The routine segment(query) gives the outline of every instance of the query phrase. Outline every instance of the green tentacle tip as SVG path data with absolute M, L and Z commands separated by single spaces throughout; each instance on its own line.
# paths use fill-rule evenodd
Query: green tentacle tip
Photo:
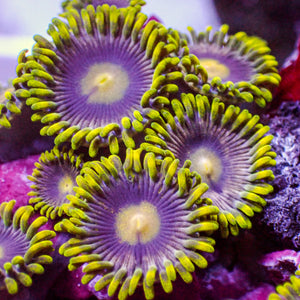
M 154 153 L 145 153 L 140 149 L 135 150 L 128 148 L 123 164 L 118 156 L 114 155 L 107 158 L 103 157 L 99 161 L 87 162 L 81 170 L 81 175 L 77 177 L 79 187 L 75 188 L 76 196 L 70 197 L 71 202 L 68 212 L 70 218 L 61 220 L 55 227 L 61 231 L 69 232 L 74 237 L 61 246 L 60 253 L 70 258 L 69 269 L 74 270 L 84 264 L 84 271 L 83 284 L 95 279 L 95 289 L 100 290 L 107 286 L 109 295 L 113 297 L 117 292 L 120 299 L 125 299 L 134 293 L 137 287 L 143 282 L 145 297 L 150 299 L 154 297 L 154 284 L 159 281 L 167 293 L 172 291 L 171 281 L 175 280 L 177 271 L 187 283 L 191 281 L 191 273 L 195 271 L 195 266 L 206 267 L 198 252 L 213 252 L 214 240 L 204 235 L 218 229 L 217 223 L 214 221 L 219 211 L 216 207 L 212 206 L 210 199 L 202 198 L 206 185 L 191 184 L 193 179 L 186 165 L 183 169 L 178 167 L 178 160 L 167 157 L 161 160 L 156 157 Z M 158 251 L 164 253 L 165 247 L 161 248 L 160 244 L 154 241 L 165 231 L 166 238 L 164 242 L 171 251 L 167 251 L 163 256 L 154 256 L 150 263 L 147 256 L 153 252 L 153 246 Z M 172 224 L 176 224 L 176 231 L 180 232 L 179 237 L 167 238 L 173 236 Z M 117 252 L 113 251 L 115 243 L 122 247 Z M 118 257 L 118 265 L 112 262 L 114 256 Z M 105 228 L 111 228 L 111 224 L 115 224 L 111 233 Z M 112 242 L 112 248 L 105 242 L 109 240 Z M 169 223 L 168 229 L 160 224 Z M 101 224 L 100 229 L 95 227 L 96 223 Z M 82 217 L 77 211 L 83 211 Z M 111 257 L 105 254 L 110 252 Z M 189 232 L 186 228 L 192 228 Z M 143 251 L 138 250 L 142 246 Z
M 82 8 L 86 8 L 91 4 L 96 7 L 99 6 L 104 6 L 108 4 L 109 4 L 109 2 L 102 0 L 79 0 L 81 1 L 75 0 L 64 0 L 61 5 L 65 12 L 66 11 L 71 11 L 74 9 L 78 10 L 80 12 Z M 143 0 L 122 0 L 120 1 L 113 1 L 113 5 L 117 7 L 118 8 L 124 8 L 133 7 L 138 11 L 140 11 L 141 7 L 147 3 Z
M 12 295 L 17 294 L 18 290 L 18 285 L 16 281 L 16 280 L 13 279 L 9 277 L 8 277 L 4 279 L 4 281 L 6 288 L 8 292 L 8 293 Z
M 5 287 L 8 293 L 13 295 L 18 293 L 21 286 L 28 287 L 32 285 L 32 274 L 42 274 L 44 271 L 43 264 L 47 264 L 52 262 L 52 258 L 45 260 L 44 258 L 53 251 L 51 238 L 55 237 L 55 232 L 48 230 L 41 230 L 41 227 L 47 222 L 47 218 L 41 217 L 29 223 L 28 219 L 32 216 L 34 210 L 29 206 L 25 206 L 18 208 L 13 214 L 13 211 L 16 201 L 12 200 L 9 202 L 3 202 L 0 206 L 0 211 L 1 217 L 0 221 L 1 233 L 3 237 L 0 245 L 2 265 L 0 269 L 2 276 L 2 282 L 1 286 Z

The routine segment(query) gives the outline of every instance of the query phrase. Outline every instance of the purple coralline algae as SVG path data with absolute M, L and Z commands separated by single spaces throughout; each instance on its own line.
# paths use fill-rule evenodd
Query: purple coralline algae
M 274 239 L 289 247 L 300 250 L 300 143 L 300 101 L 294 102 L 283 102 L 274 115 L 274 113 L 267 115 L 270 132 L 274 137 L 272 144 L 274 150 L 277 154 L 276 160 L 277 164 L 272 168 L 275 176 L 273 184 L 274 192 L 267 197 L 267 205 L 264 210 L 258 221 L 260 224 L 269 227 L 268 232 L 273 234 Z

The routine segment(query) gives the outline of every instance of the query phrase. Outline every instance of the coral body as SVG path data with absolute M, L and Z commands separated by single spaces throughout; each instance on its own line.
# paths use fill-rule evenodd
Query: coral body
M 240 32 L 233 35 L 228 35 L 229 26 L 224 25 L 211 36 L 212 27 L 208 27 L 205 32 L 196 33 L 194 29 L 189 28 L 193 42 L 189 42 L 189 37 L 186 37 L 186 42 L 189 48 L 189 52 L 197 57 L 200 64 L 199 68 L 201 76 L 201 81 L 199 92 L 204 93 L 210 92 L 218 94 L 225 101 L 231 103 L 236 103 L 245 101 L 250 102 L 254 101 L 258 106 L 263 107 L 272 100 L 272 96 L 271 92 L 273 88 L 279 85 L 280 77 L 276 68 L 278 64 L 274 56 L 270 56 L 270 48 L 268 48 L 266 42 L 256 37 L 247 36 L 245 32 Z
M 75 10 L 68 11 L 64 15 L 66 22 L 54 17 L 47 31 L 53 40 L 53 44 L 40 36 L 35 36 L 36 43 L 32 50 L 34 60 L 29 67 L 32 80 L 23 80 L 21 90 L 28 93 L 26 103 L 36 112 L 32 117 L 32 121 L 41 121 L 44 125 L 41 131 L 42 135 L 58 135 L 55 139 L 55 145 L 70 141 L 73 149 L 77 149 L 83 144 L 88 143 L 90 156 L 95 156 L 101 146 L 109 144 L 111 153 L 116 154 L 119 150 L 118 139 L 122 138 L 127 147 L 134 147 L 135 143 L 131 135 L 142 130 L 141 124 L 137 121 L 131 122 L 132 115 L 139 106 L 140 100 L 144 93 L 151 87 L 154 68 L 174 47 L 166 45 L 167 31 L 162 25 L 154 21 L 149 22 L 143 29 L 147 16 L 138 12 L 136 8 L 120 9 L 106 5 L 98 6 L 96 12 L 94 7 L 90 5 L 81 11 L 81 15 Z
M 252 227 L 248 217 L 252 217 L 255 212 L 260 212 L 266 202 L 260 195 L 266 195 L 274 189 L 268 182 L 273 176 L 273 172 L 267 168 L 275 164 L 274 158 L 276 154 L 272 151 L 270 144 L 272 136 L 266 134 L 270 128 L 258 123 L 259 115 L 252 116 L 246 109 L 241 112 L 239 108 L 232 105 L 225 109 L 224 105 L 217 97 L 210 103 L 207 97 L 199 94 L 195 97 L 191 94 L 182 94 L 181 101 L 175 99 L 171 101 L 173 112 L 163 109 L 161 111 L 161 119 L 151 123 L 151 130 L 147 130 L 148 134 L 145 138 L 146 142 L 140 146 L 147 151 L 152 151 L 162 156 L 170 156 L 178 158 L 182 166 L 188 160 L 192 170 L 206 182 L 210 187 L 207 194 L 220 209 L 219 220 L 223 237 L 228 235 L 230 230 L 233 235 L 237 235 L 239 226 L 244 229 Z
M 39 230 L 43 225 L 47 223 L 47 218 L 43 217 L 39 217 L 30 223 L 29 220 L 33 213 L 33 208 L 30 206 L 25 206 L 19 207 L 17 211 L 13 214 L 13 208 L 16 202 L 13 200 L 9 202 L 3 202 L 0 207 L 0 213 L 1 217 L 0 226 L 0 249 L 1 253 L 0 264 L 0 290 L 6 289 L 9 294 L 16 294 L 21 286 L 28 287 L 32 285 L 32 276 L 35 274 L 44 274 L 44 269 L 43 265 L 52 263 L 52 257 L 48 255 L 54 250 L 52 246 L 53 244 L 51 240 L 56 235 L 54 231 L 48 230 Z
M 33 170 L 32 176 L 28 176 L 29 179 L 35 183 L 31 187 L 32 190 L 27 194 L 30 196 L 29 203 L 33 205 L 36 210 L 39 210 L 41 215 L 45 215 L 48 218 L 54 219 L 57 217 L 61 217 L 65 210 L 64 207 L 70 202 L 66 199 L 66 195 L 73 194 L 73 188 L 76 183 L 76 177 L 79 173 L 82 165 L 82 155 L 75 155 L 73 150 L 69 150 L 65 148 L 60 150 L 56 147 L 49 152 L 47 151 L 41 154 L 39 161 L 35 163 L 37 168 Z
M 64 234 L 58 234 L 51 240 L 53 243 L 54 252 L 51 253 L 52 263 L 47 265 L 44 273 L 34 276 L 33 281 L 31 286 L 19 290 L 17 294 L 13 295 L 8 295 L 6 291 L 0 291 L 0 299 L 7 300 L 39 300 L 43 299 L 48 300 L 56 299 L 58 300 L 62 300 L 62 298 L 53 296 L 52 292 L 55 288 L 57 279 L 63 272 L 67 267 L 68 263 L 67 259 L 59 254 L 58 250 L 62 243 L 66 241 L 68 237 Z M 49 222 L 41 227 L 42 230 L 53 230 L 52 222 L 47 221 Z M 37 215 L 38 214 L 33 214 L 33 220 Z M 69 300 L 74 299 L 66 297 Z M 93 298 L 88 300 L 94 300 Z
M 64 220 L 56 225 L 54 229 L 66 231 L 75 236 L 60 248 L 60 252 L 70 258 L 69 270 L 75 270 L 84 263 L 82 283 L 88 283 L 95 278 L 95 291 L 101 290 L 108 285 L 108 296 L 114 295 L 120 285 L 118 299 L 124 299 L 133 294 L 142 281 L 146 299 L 154 299 L 154 285 L 159 280 L 164 292 L 171 293 L 173 289 L 172 283 L 176 278 L 176 272 L 185 282 L 190 283 L 193 279 L 191 274 L 195 269 L 195 265 L 201 268 L 207 267 L 207 261 L 197 251 L 213 252 L 214 240 L 207 236 L 206 232 L 215 231 L 218 227 L 217 221 L 212 220 L 214 215 L 218 213 L 218 208 L 211 205 L 211 201 L 201 196 L 207 189 L 207 185 L 199 182 L 194 186 L 187 168 L 182 168 L 177 171 L 178 161 L 166 157 L 159 165 L 153 153 L 147 153 L 142 164 L 140 157 L 141 149 L 135 150 L 128 149 L 126 158 L 123 166 L 119 156 L 103 157 L 101 162 L 91 162 L 84 165 L 82 171 L 82 175 L 77 177 L 78 188 L 75 188 L 76 196 L 68 197 L 72 204 L 67 212 L 73 217 Z

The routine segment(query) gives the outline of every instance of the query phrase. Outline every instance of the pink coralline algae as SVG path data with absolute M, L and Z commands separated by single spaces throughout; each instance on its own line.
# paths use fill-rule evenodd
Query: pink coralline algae
M 81 268 L 77 270 L 72 272 L 67 269 L 64 270 L 57 278 L 53 288 L 52 291 L 53 296 L 54 296 L 59 299 L 61 298 L 65 298 L 75 300 L 83 300 L 87 299 L 94 294 L 88 289 L 88 285 L 83 285 L 81 282 L 81 278 L 83 275 L 82 269 Z
M 284 282 L 289 281 L 290 276 L 296 272 L 297 267 L 300 263 L 300 253 L 293 250 L 285 249 L 287 250 L 277 251 L 267 254 L 262 258 L 260 262 L 262 266 L 263 266 L 268 277 L 275 285 L 281 284 Z
M 275 290 L 274 286 L 273 286 L 269 284 L 261 284 L 260 286 L 249 292 L 240 298 L 238 299 L 241 300 L 267 300 L 270 293 L 274 292 Z
M 201 285 L 201 294 L 206 295 L 203 299 L 227 299 L 229 298 L 236 299 L 247 292 L 252 289 L 251 281 L 249 275 L 241 268 L 237 266 L 230 270 L 220 264 L 209 269 L 209 270 L 202 280 Z
M 17 201 L 15 209 L 16 208 L 23 205 L 27 205 L 27 203 L 30 197 L 26 195 L 30 190 L 32 183 L 27 177 L 27 176 L 32 174 L 32 170 L 35 168 L 34 164 L 38 159 L 39 155 L 34 155 L 24 159 L 17 160 L 10 162 L 0 164 L 0 183 L 1 197 L 0 202 L 11 201 L 9 200 L 14 199 Z

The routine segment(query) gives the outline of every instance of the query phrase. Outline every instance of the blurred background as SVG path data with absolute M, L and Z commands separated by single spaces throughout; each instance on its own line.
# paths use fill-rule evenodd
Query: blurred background
M 222 23 L 226 23 L 230 25 L 230 32 L 244 31 L 249 35 L 256 35 L 263 38 L 268 42 L 269 46 L 272 50 L 272 54 L 275 55 L 281 66 L 282 64 L 295 48 L 297 39 L 300 33 L 300 0 L 241 0 L 237 1 L 227 0 L 214 0 L 214 5 Z
M 187 26 L 193 26 L 197 32 L 205 29 L 208 25 L 212 25 L 216 30 L 221 24 L 226 23 L 230 25 L 230 33 L 244 31 L 250 35 L 257 35 L 267 40 L 272 50 L 272 54 L 276 56 L 280 64 L 292 53 L 300 30 L 300 0 L 241 0 L 237 1 L 227 0 L 147 0 L 147 5 L 143 7 L 143 12 L 150 16 L 156 16 L 165 26 L 170 27 L 186 32 Z M 39 33 L 47 38 L 47 28 L 50 21 L 61 12 L 61 0 L 0 0 L 0 83 L 4 83 L 10 78 L 15 78 L 16 60 L 19 52 L 23 49 L 31 49 L 33 42 L 32 36 Z

